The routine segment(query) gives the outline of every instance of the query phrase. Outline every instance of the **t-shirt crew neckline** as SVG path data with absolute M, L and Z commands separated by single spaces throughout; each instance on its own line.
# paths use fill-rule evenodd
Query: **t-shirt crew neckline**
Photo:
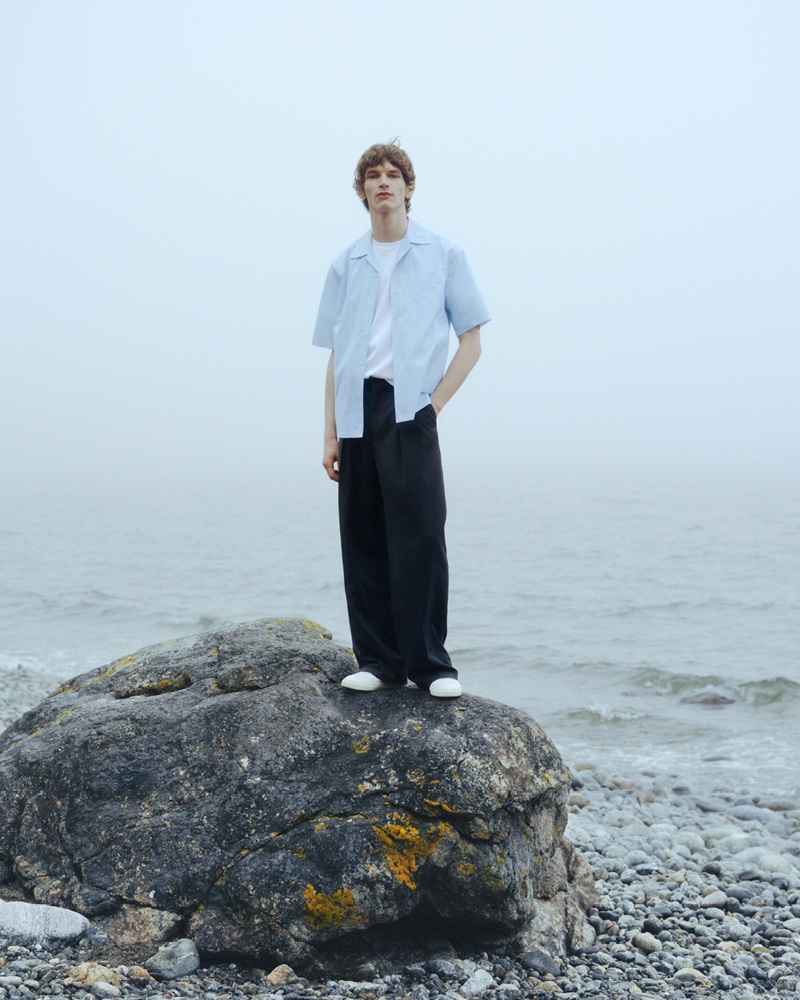
M 375 249 L 381 251 L 388 251 L 398 248 L 404 241 L 405 237 L 397 241 L 388 243 L 376 241 L 374 237 L 372 237 L 372 244 Z

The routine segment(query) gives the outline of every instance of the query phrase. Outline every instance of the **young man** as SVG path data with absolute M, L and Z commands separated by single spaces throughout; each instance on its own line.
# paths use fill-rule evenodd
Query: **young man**
M 331 479 L 339 483 L 339 512 L 345 588 L 353 647 L 360 670 L 341 682 L 345 688 L 362 691 L 401 687 L 409 680 L 438 698 L 457 698 L 463 691 L 444 645 L 447 631 L 448 570 L 444 532 L 446 508 L 436 422 L 440 411 L 462 384 L 480 356 L 480 329 L 490 318 L 461 248 L 407 218 L 416 181 L 411 160 L 398 144 L 370 146 L 357 163 L 354 186 L 370 216 L 371 230 L 346 249 L 331 265 L 322 295 L 312 343 L 331 350 L 326 379 L 323 465 Z M 458 337 L 458 348 L 447 366 L 450 325 Z

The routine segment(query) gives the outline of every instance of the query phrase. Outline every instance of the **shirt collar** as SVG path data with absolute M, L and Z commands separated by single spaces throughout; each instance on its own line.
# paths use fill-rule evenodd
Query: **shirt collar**
M 413 219 L 409 218 L 407 231 L 403 240 L 403 245 L 401 249 L 401 254 L 405 253 L 407 248 L 411 244 L 429 244 L 431 240 L 431 233 Z M 369 230 L 356 241 L 351 250 L 350 257 L 352 259 L 368 256 L 372 249 L 372 234 Z

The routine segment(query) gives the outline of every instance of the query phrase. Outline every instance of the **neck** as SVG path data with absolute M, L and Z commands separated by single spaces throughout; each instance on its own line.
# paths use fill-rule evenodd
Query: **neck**
M 404 210 L 403 214 L 381 215 L 371 213 L 371 220 L 372 236 L 377 242 L 388 243 L 399 241 L 405 237 L 408 227 L 408 218 Z

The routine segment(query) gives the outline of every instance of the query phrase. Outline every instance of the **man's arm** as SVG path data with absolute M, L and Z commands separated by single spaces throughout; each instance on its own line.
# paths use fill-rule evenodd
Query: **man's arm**
M 445 405 L 459 389 L 480 357 L 481 352 L 480 333 L 480 327 L 474 327 L 460 336 L 457 349 L 441 381 L 434 391 L 431 396 L 431 403 L 437 416 Z
M 336 428 L 335 409 L 334 368 L 334 352 L 331 351 L 326 374 L 325 395 L 325 417 L 323 459 L 322 463 L 330 479 L 338 483 L 339 477 L 338 465 L 339 457 L 339 446 Z

